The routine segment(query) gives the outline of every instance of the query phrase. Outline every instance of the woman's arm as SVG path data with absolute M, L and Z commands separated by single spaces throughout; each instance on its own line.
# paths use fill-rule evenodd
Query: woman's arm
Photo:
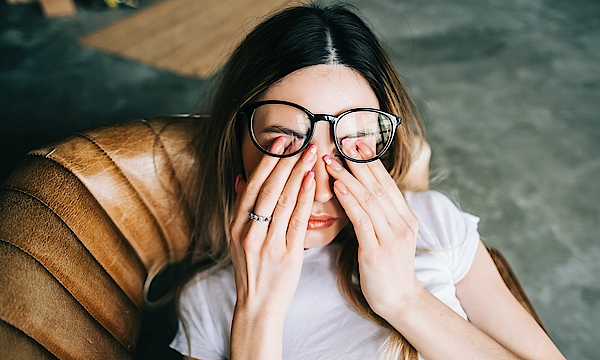
M 230 249 L 234 272 L 237 299 L 233 315 L 231 334 L 231 359 L 281 359 L 284 318 L 299 283 L 304 253 L 304 241 L 314 198 L 315 186 L 314 174 L 311 170 L 315 164 L 317 148 L 313 143 L 302 155 L 280 159 L 264 155 L 258 165 L 251 173 L 247 182 L 238 178 L 235 188 L 237 195 L 234 211 L 234 218 L 230 227 L 231 236 Z M 281 137 L 274 141 L 271 150 L 276 153 L 284 151 L 285 139 Z M 272 218 L 267 221 L 254 221 L 249 219 L 249 214 L 254 213 Z
M 385 319 L 409 341 L 423 357 L 429 360 L 440 359 L 519 359 L 517 357 L 472 324 L 465 320 L 455 312 L 422 287 L 418 292 L 414 292 L 412 296 L 399 307 L 389 309 L 385 311 L 380 311 L 379 315 Z
M 522 358 L 531 359 L 564 359 L 550 339 L 533 318 L 514 297 L 503 281 L 494 263 L 481 241 L 470 269 L 463 279 L 457 285 L 457 295 L 463 308 L 468 315 L 470 322 L 505 347 Z
M 424 358 L 431 359 L 499 358 L 546 359 L 565 359 L 536 322 L 518 302 L 506 287 L 486 249 L 480 241 L 472 266 L 468 273 L 457 285 L 457 295 L 471 322 L 467 322 L 425 290 L 419 295 L 414 297 L 401 308 L 390 310 L 389 314 L 382 315 L 417 348 Z
M 354 226 L 359 245 L 358 256 L 361 288 L 370 307 L 403 335 L 427 360 L 472 358 L 481 359 L 514 359 L 518 357 L 500 344 L 510 344 L 509 339 L 503 338 L 496 339 L 464 319 L 426 290 L 419 284 L 414 271 L 415 247 L 419 224 L 393 180 L 379 161 L 365 164 L 348 164 L 351 174 L 331 157 L 323 158 L 328 165 L 328 171 L 335 180 L 334 187 L 336 195 Z M 470 283 L 474 292 L 480 292 L 483 302 L 490 300 L 487 287 L 477 283 Z M 506 319 L 497 316 L 498 323 L 506 320 L 509 327 L 520 325 L 510 316 Z M 357 144 L 357 150 L 366 155 L 371 151 L 364 143 Z M 530 354 L 517 345 L 508 347 L 518 354 Z M 482 254 L 478 253 L 472 272 L 477 272 Z M 476 316 L 482 323 L 488 309 L 484 309 Z M 482 275 L 481 284 L 487 280 Z M 558 353 L 554 358 L 563 358 Z M 468 278 L 461 286 L 470 282 Z M 467 315 L 471 310 L 467 304 Z M 496 332 L 489 332 L 493 336 L 497 336 Z M 525 341 L 529 341 L 529 337 L 524 336 Z M 502 307 L 509 310 L 514 308 Z

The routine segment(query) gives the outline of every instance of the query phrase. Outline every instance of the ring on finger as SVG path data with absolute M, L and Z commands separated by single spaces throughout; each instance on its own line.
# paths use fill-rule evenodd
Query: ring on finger
M 273 217 L 258 215 L 252 212 L 250 212 L 249 215 L 249 219 L 253 221 L 262 222 L 270 222 L 272 218 Z

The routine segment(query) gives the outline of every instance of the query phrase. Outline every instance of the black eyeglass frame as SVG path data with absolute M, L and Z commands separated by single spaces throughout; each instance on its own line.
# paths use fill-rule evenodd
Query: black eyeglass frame
M 331 130 L 335 146 L 339 153 L 347 160 L 358 163 L 367 163 L 379 159 L 386 153 L 394 139 L 395 135 L 396 129 L 402 122 L 402 118 L 384 111 L 372 108 L 355 108 L 347 110 L 336 116 L 324 114 L 314 114 L 307 109 L 297 104 L 281 100 L 267 100 L 263 101 L 250 102 L 242 106 L 237 115 L 238 117 L 245 117 L 248 125 L 248 130 L 251 138 L 254 144 L 259 150 L 267 155 L 280 158 L 290 157 L 298 154 L 307 148 L 314 135 L 317 121 L 327 121 L 331 123 Z M 292 106 L 306 113 L 311 123 L 311 127 L 304 144 L 297 150 L 292 153 L 286 154 L 273 154 L 262 148 L 255 136 L 252 125 L 254 112 L 261 105 L 275 104 Z M 337 140 L 337 124 L 342 117 L 350 113 L 358 111 L 369 111 L 378 113 L 385 116 L 391 120 L 392 124 L 392 133 L 387 143 L 380 153 L 374 157 L 366 160 L 354 159 L 347 156 L 342 150 Z

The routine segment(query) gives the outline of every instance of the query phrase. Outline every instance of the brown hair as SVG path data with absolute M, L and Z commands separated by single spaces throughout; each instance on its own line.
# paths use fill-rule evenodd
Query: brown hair
M 208 111 L 210 118 L 199 124 L 197 154 L 202 160 L 198 170 L 199 175 L 193 185 L 195 215 L 193 220 L 195 228 L 189 255 L 189 275 L 229 264 L 229 229 L 235 197 L 234 180 L 237 175 L 244 173 L 240 150 L 244 126 L 236 122 L 236 114 L 242 105 L 259 96 L 272 85 L 294 71 L 310 66 L 322 64 L 339 64 L 354 69 L 366 79 L 377 96 L 382 110 L 401 116 L 404 122 L 398 129 L 395 141 L 381 160 L 401 189 L 411 163 L 411 154 L 419 145 L 423 135 L 422 123 L 419 114 L 392 63 L 374 34 L 353 8 L 346 5 L 323 6 L 311 4 L 284 9 L 258 25 L 233 52 L 220 74 Z M 391 331 L 387 349 L 388 358 L 416 359 L 416 351 L 393 327 L 371 310 L 362 293 L 359 285 L 353 281 L 353 277 L 358 277 L 357 242 L 352 226 L 347 226 L 335 239 L 341 244 L 337 259 L 339 288 L 349 303 L 360 314 Z

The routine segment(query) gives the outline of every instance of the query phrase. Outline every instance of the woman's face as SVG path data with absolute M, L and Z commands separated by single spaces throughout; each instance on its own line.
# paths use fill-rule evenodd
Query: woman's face
M 363 107 L 379 109 L 379 102 L 375 94 L 365 79 L 357 72 L 347 67 L 340 65 L 316 65 L 299 70 L 285 77 L 280 81 L 269 88 L 260 100 L 284 100 L 300 105 L 315 114 L 337 115 L 349 109 Z M 305 248 L 328 245 L 348 222 L 346 215 L 334 195 L 332 188 L 332 182 L 326 170 L 322 157 L 327 154 L 336 157 L 337 151 L 333 142 L 329 123 L 322 121 L 317 123 L 312 143 L 318 146 L 318 159 L 313 171 L 315 173 L 316 191 L 305 242 Z M 262 156 L 266 156 L 256 148 L 247 131 L 242 144 L 242 156 L 247 179 L 257 166 Z

